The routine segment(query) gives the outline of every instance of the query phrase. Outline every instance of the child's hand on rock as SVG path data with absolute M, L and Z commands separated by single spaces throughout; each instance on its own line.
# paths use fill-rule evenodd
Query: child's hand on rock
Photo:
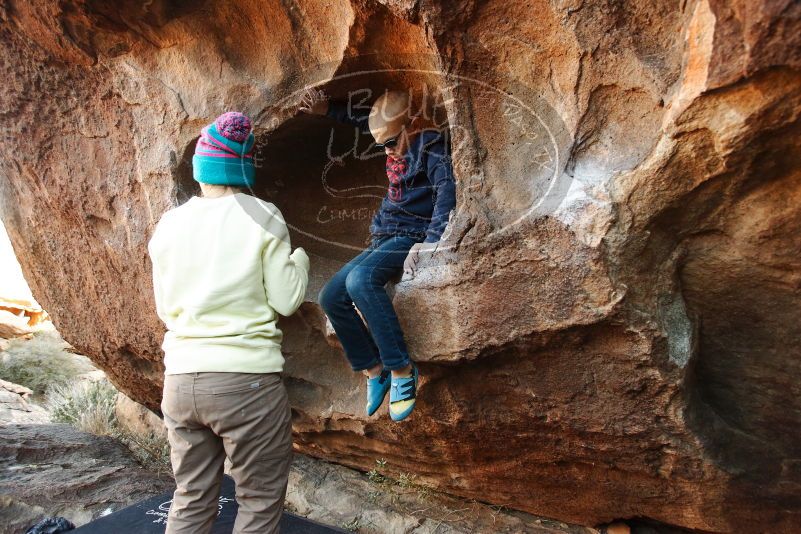
M 416 275 L 418 264 L 436 249 L 437 243 L 428 243 L 422 242 L 420 243 L 415 243 L 411 248 L 404 263 L 404 273 L 412 276 Z

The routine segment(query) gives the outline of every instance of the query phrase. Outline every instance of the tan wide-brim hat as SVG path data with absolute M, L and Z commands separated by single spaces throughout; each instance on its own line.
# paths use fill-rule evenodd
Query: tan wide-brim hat
M 411 118 L 410 109 L 410 98 L 407 93 L 399 91 L 388 91 L 376 100 L 372 107 L 368 120 L 369 130 L 377 143 L 382 143 L 389 139 L 398 135 Z

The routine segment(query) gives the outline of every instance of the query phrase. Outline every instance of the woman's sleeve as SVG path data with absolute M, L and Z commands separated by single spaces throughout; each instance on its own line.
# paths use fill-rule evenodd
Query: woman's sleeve
M 370 133 L 368 120 L 370 112 L 370 106 L 354 106 L 346 102 L 332 101 L 329 104 L 326 116 L 339 122 L 352 125 L 357 127 L 361 133 L 368 134 Z
M 299 247 L 292 253 L 288 230 L 279 209 L 275 208 L 275 213 L 267 223 L 267 236 L 262 258 L 263 265 L 264 283 L 268 304 L 281 315 L 290 316 L 297 310 L 303 301 L 308 283 L 308 274 L 310 266 L 309 258 L 303 249 Z
M 166 324 L 167 322 L 167 317 L 163 300 L 164 295 L 162 278 L 156 258 L 154 254 L 153 240 L 152 237 L 148 245 L 148 252 L 151 260 L 152 268 L 152 279 L 156 311 L 159 318 Z

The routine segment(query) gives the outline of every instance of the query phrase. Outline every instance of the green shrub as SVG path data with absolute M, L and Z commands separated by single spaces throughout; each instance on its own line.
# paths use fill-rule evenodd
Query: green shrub
M 56 384 L 47 391 L 47 407 L 51 415 L 52 421 L 57 422 L 69 423 L 79 429 L 93 434 L 114 436 L 117 428 L 116 413 L 115 409 L 117 390 L 106 380 L 89 381 L 86 380 L 71 384 Z
M 54 330 L 38 330 L 30 340 L 21 338 L 10 340 L 7 348 L 0 356 L 0 378 L 29 388 L 37 395 L 44 394 L 50 387 L 71 382 L 78 375 L 93 370 L 91 364 L 87 362 L 85 357 L 68 352 L 69 345 Z
M 113 437 L 121 441 L 144 467 L 158 471 L 171 471 L 169 443 L 165 437 L 152 433 L 140 434 L 122 427 L 116 417 L 116 400 L 118 391 L 107 379 L 91 380 L 78 376 L 97 370 L 86 357 L 69 352 L 70 347 L 53 328 L 35 330 L 32 339 L 17 338 L 9 341 L 5 351 L 0 351 L 0 378 L 29 388 L 34 391 L 36 402 L 43 402 L 53 422 L 67 423 L 83 431 L 97 435 Z
M 170 457 L 170 447 L 167 439 L 163 436 L 152 433 L 140 434 L 122 427 L 116 415 L 116 401 L 118 390 L 106 379 L 95 381 L 84 380 L 70 385 L 64 384 L 54 386 L 47 392 L 47 406 L 53 422 L 68 423 L 83 431 L 97 435 L 114 437 L 122 442 L 131 452 L 140 464 L 149 469 L 161 472 L 171 470 Z

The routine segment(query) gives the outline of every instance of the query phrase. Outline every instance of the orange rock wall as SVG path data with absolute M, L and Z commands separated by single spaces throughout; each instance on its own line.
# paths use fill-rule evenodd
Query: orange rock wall
M 801 529 L 801 358 L 799 352 L 801 196 L 801 4 L 785 1 L 654 0 L 619 3 L 600 0 L 509 2 L 370 1 L 156 2 L 0 2 L 0 65 L 6 81 L 0 95 L 3 130 L 0 148 L 0 212 L 35 296 L 70 343 L 93 359 L 124 393 L 157 411 L 160 402 L 162 325 L 154 313 L 146 244 L 159 215 L 195 192 L 189 160 L 200 128 L 224 110 L 237 109 L 254 116 L 261 154 L 258 195 L 275 200 L 294 225 L 291 238 L 312 253 L 314 270 L 307 300 L 297 315 L 282 322 L 297 449 L 366 470 L 383 457 L 390 469 L 417 474 L 420 481 L 458 495 L 590 525 L 617 518 L 644 517 L 711 532 L 796 532 Z M 329 132 L 347 136 L 318 117 L 295 117 L 296 91 L 312 83 L 338 99 L 357 89 L 430 88 L 452 131 L 459 200 L 442 248 L 425 266 L 420 276 L 391 287 L 413 356 L 421 366 L 420 408 L 402 425 L 363 416 L 363 386 L 328 337 L 316 292 L 331 273 L 359 247 L 377 197 L 335 198 L 319 189 Z M 381 161 L 366 159 L 332 167 L 331 183 L 382 191 Z

